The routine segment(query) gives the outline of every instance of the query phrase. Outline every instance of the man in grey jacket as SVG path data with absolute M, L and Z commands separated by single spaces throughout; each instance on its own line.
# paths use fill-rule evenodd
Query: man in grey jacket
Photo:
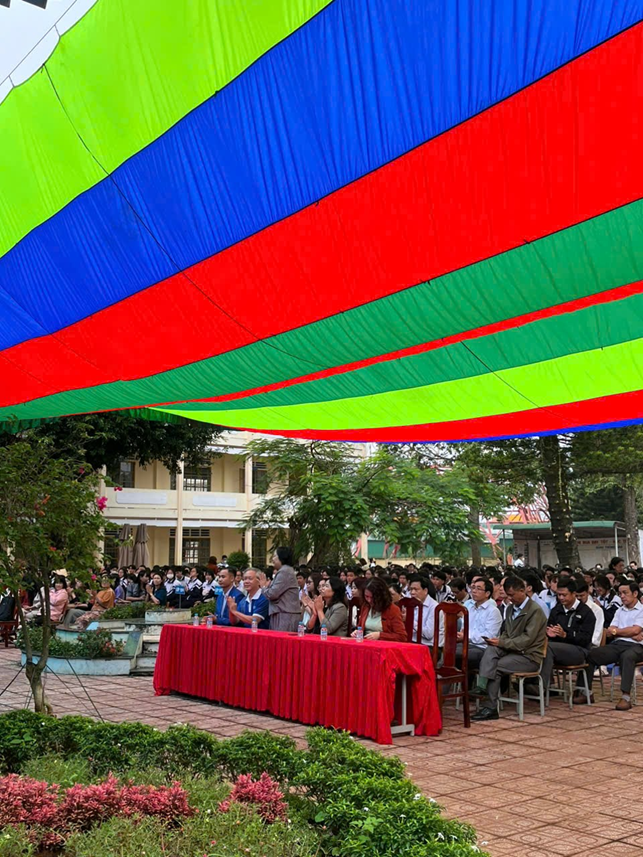
M 518 672 L 537 671 L 543 659 L 546 646 L 546 631 L 547 619 L 542 609 L 527 596 L 525 582 L 517 577 L 508 577 L 504 582 L 504 589 L 510 602 L 505 613 L 505 618 L 498 638 L 485 640 L 488 645 L 480 662 L 477 687 L 471 694 L 485 698 L 483 707 L 471 719 L 475 721 L 498 720 L 498 700 L 502 676 Z
M 272 581 L 268 582 L 265 574 L 260 574 L 260 582 L 264 593 L 270 602 L 269 607 L 270 630 L 277 631 L 296 631 L 301 617 L 301 605 L 299 599 L 299 588 L 295 572 L 292 566 L 293 558 L 291 549 L 287 547 L 278 547 L 272 557 L 272 561 L 275 572 Z

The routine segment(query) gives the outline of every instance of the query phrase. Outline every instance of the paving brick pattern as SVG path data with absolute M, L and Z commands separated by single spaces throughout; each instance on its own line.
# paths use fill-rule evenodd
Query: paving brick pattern
M 639 750 L 643 731 L 643 703 L 628 712 L 616 712 L 607 698 L 590 707 L 575 707 L 571 713 L 561 700 L 553 700 L 543 720 L 530 707 L 523 723 L 507 708 L 499 721 L 472 725 L 470 731 L 463 728 L 461 715 L 452 708 L 445 709 L 445 730 L 436 738 L 400 736 L 390 748 L 367 741 L 362 742 L 387 754 L 395 754 L 406 763 L 409 775 L 426 795 L 435 798 L 448 814 L 475 825 L 481 847 L 495 857 L 571 857 L 576 854 L 597 857 L 643 857 L 643 813 L 640 808 L 643 789 L 643 753 Z M 245 730 L 267 730 L 302 741 L 307 727 L 267 716 L 176 696 L 154 697 L 151 677 L 85 678 L 82 687 L 74 677 L 47 678 L 47 690 L 58 714 L 85 714 L 114 722 L 140 720 L 160 728 L 186 721 L 219 737 L 231 737 Z M 22 707 L 30 702 L 27 682 L 23 673 L 0 697 L 0 712 Z M 6 687 L 19 669 L 16 649 L 0 649 L 0 690 Z M 639 686 L 639 698 L 643 701 L 643 684 Z

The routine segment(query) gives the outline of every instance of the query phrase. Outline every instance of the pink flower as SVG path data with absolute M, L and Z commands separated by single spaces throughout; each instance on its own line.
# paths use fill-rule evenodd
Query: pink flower
M 112 486 L 114 487 L 114 491 L 121 491 L 124 489 L 120 486 Z
M 96 504 L 98 508 L 101 513 L 105 509 L 108 503 L 108 501 L 107 497 L 103 496 L 96 498 Z
M 229 811 L 232 802 L 254 804 L 261 818 L 268 824 L 278 820 L 285 820 L 287 816 L 287 803 L 283 800 L 284 796 L 277 782 L 264 772 L 258 780 L 254 780 L 250 775 L 239 775 L 228 800 L 219 803 L 219 811 L 224 812 Z

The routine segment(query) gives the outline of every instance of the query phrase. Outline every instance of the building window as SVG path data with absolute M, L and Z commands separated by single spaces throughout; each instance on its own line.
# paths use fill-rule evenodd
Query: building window
M 210 531 L 206 528 L 183 528 L 182 564 L 190 566 L 206 566 L 210 555 Z M 169 564 L 174 565 L 175 561 L 176 529 L 172 528 L 170 531 L 169 546 Z
M 253 530 L 252 535 L 252 565 L 260 569 L 267 567 L 267 535 L 266 531 L 258 530 Z
M 104 564 L 109 564 L 112 568 L 117 565 L 118 551 L 118 546 L 117 541 L 119 530 L 115 528 L 113 529 L 105 529 L 104 534 Z
M 252 468 L 252 494 L 266 494 L 268 490 L 269 485 L 267 465 L 265 462 L 258 461 L 253 461 Z
M 183 491 L 202 492 L 211 492 L 211 484 L 212 472 L 210 466 L 187 466 L 184 468 L 183 481 Z M 176 490 L 177 478 L 177 473 L 171 473 L 170 482 L 170 490 Z
M 116 465 L 109 468 L 107 474 L 111 480 L 121 487 L 130 489 L 135 487 L 135 481 L 134 477 L 135 471 L 135 462 L 131 461 L 123 460 Z

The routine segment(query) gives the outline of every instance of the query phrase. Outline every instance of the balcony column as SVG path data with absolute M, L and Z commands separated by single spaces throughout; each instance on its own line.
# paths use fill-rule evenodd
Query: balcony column
M 249 456 L 245 462 L 245 481 L 244 479 L 246 502 L 246 511 L 250 512 L 252 505 L 252 486 L 253 458 Z M 252 527 L 245 530 L 245 548 L 246 552 L 250 558 L 250 563 L 252 566 Z
M 178 463 L 179 470 L 176 475 L 177 520 L 175 544 L 174 565 L 183 565 L 182 557 L 183 537 L 183 497 L 184 467 L 183 458 Z
M 98 542 L 96 559 L 103 567 L 104 563 L 104 551 L 105 549 L 104 528 L 101 532 L 100 538 Z M 99 497 L 100 495 L 102 497 L 106 495 L 106 485 L 104 479 L 106 472 L 106 467 L 104 464 L 100 469 Z M 102 514 L 105 515 L 104 511 Z

